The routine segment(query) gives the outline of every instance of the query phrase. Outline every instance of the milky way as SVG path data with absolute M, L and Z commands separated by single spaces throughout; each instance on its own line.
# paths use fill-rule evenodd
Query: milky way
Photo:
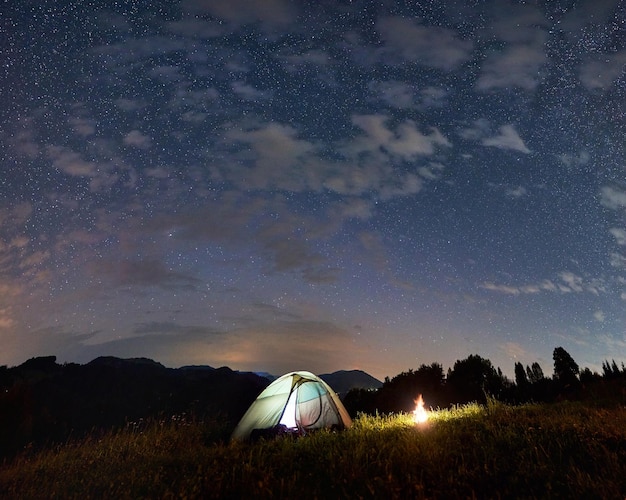
M 511 375 L 514 363 L 540 363 L 550 374 L 553 348 L 563 346 L 579 364 L 599 371 L 604 359 L 626 360 L 626 9 L 621 1 L 455 2 L 307 2 L 279 0 L 192 0 L 178 2 L 11 2 L 2 8 L 0 136 L 3 151 L 0 196 L 0 364 L 16 365 L 33 356 L 55 354 L 60 361 L 86 362 L 98 356 L 149 357 L 172 367 L 196 363 L 281 374 L 294 368 L 322 372 L 359 368 L 381 378 L 436 361 L 447 367 L 470 354 L 482 355 Z

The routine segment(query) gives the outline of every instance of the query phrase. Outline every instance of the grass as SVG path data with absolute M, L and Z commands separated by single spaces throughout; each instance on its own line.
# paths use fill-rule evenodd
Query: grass
M 418 426 L 413 424 L 411 415 L 359 416 L 350 430 L 336 433 L 321 431 L 297 440 L 287 438 L 248 444 L 227 442 L 227 430 L 218 424 L 180 421 L 159 422 L 100 435 L 52 449 L 24 455 L 0 467 L 0 498 L 401 498 L 556 498 L 624 498 L 626 494 L 626 408 L 592 406 L 576 403 L 512 407 L 490 402 L 488 406 L 471 405 L 433 412 L 428 422 Z

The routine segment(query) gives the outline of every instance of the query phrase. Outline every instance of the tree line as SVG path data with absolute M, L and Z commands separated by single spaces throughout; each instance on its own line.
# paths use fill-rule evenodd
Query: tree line
M 392 378 L 386 377 L 381 388 L 376 390 L 353 389 L 344 396 L 344 404 L 351 414 L 363 413 L 411 411 L 415 408 L 415 399 L 421 393 L 426 405 L 435 408 L 445 408 L 451 405 L 473 402 L 485 404 L 490 398 L 512 404 L 551 402 L 559 400 L 600 399 L 614 399 L 618 397 L 626 400 L 626 368 L 623 363 L 619 367 L 614 360 L 603 362 L 602 373 L 593 372 L 588 368 L 581 369 L 564 347 L 556 347 L 553 352 L 553 372 L 551 377 L 546 375 L 538 362 L 526 366 L 516 361 L 514 368 L 515 380 L 508 379 L 499 368 L 495 368 L 489 360 L 474 354 L 456 362 L 446 373 L 440 363 L 423 364 L 415 370 L 411 369 Z

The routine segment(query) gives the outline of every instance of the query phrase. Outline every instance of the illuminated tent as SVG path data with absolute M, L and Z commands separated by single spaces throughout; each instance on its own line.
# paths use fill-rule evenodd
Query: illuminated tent
M 245 440 L 255 436 L 276 435 L 283 433 L 304 433 L 310 430 L 325 428 L 345 428 L 351 426 L 351 420 L 349 415 L 336 393 L 320 378 L 307 371 L 299 371 L 286 374 L 272 382 L 257 398 L 251 405 L 238 424 L 232 435 L 232 439 Z

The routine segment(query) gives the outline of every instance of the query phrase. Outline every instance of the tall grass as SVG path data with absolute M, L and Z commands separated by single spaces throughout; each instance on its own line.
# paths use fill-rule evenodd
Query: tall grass
M 433 412 L 426 424 L 414 425 L 411 415 L 373 416 L 361 415 L 355 419 L 353 428 L 342 432 L 321 431 L 299 439 L 286 438 L 249 444 L 228 442 L 228 430 L 215 423 L 159 422 L 109 433 L 16 459 L 0 467 L 0 497 L 15 498 L 415 498 L 519 497 L 622 498 L 626 495 L 626 409 L 622 407 L 604 408 L 571 403 L 545 406 L 533 405 L 512 407 L 490 402 L 487 406 L 470 405 Z

